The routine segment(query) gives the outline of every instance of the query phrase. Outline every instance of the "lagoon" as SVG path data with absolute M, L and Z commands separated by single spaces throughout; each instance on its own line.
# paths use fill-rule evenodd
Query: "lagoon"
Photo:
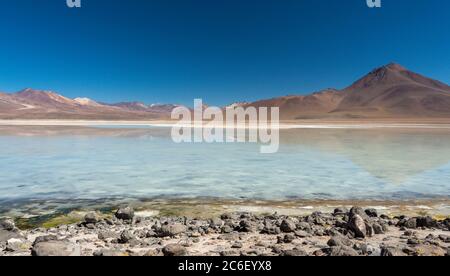
M 0 207 L 4 212 L 30 202 L 43 201 L 63 202 L 113 199 L 188 198 L 203 198 L 265 200 L 404 200 L 446 198 L 450 197 L 450 129 L 403 128 L 313 129 L 284 129 L 280 131 L 280 151 L 275 154 L 260 154 L 259 144 L 235 143 L 227 144 L 187 143 L 175 144 L 170 137 L 170 127 L 72 126 L 2 126 L 0 130 Z

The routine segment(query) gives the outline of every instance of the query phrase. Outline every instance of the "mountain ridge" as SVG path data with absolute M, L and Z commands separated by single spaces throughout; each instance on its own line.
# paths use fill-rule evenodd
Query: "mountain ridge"
M 450 86 L 444 83 L 411 71 L 396 63 L 391 63 L 374 69 L 342 90 L 331 88 L 321 90 L 308 95 L 292 95 L 259 100 L 254 102 L 243 102 L 230 105 L 227 107 L 280 107 L 280 120 L 320 119 L 409 118 L 450 118 Z M 147 104 L 140 102 L 125 102 L 110 104 L 98 102 L 89 98 L 80 98 L 70 99 L 52 91 L 27 88 L 15 93 L 9 94 L 0 92 L 0 119 L 82 119 L 131 120 L 168 119 L 172 110 L 180 105 L 173 104 Z

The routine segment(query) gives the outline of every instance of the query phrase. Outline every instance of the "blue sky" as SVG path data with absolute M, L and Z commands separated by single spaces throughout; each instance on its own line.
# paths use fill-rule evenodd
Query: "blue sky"
M 194 98 L 201 98 L 209 104 L 221 105 L 239 101 L 248 101 L 290 94 L 303 94 L 330 87 L 343 88 L 375 67 L 394 61 L 423 74 L 450 84 L 450 0 L 384 0 L 382 9 L 368 9 L 364 0 L 117 0 L 82 0 L 82 9 L 68 9 L 64 0 L 0 0 L 0 91 L 13 92 L 26 87 L 53 90 L 70 97 L 82 96 L 105 102 L 134 101 L 191 104 Z

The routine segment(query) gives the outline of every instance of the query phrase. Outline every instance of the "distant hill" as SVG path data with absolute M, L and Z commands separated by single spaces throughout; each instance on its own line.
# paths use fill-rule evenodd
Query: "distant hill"
M 347 88 L 342 91 L 344 97 L 333 113 L 342 113 L 360 116 L 391 117 L 450 117 L 450 87 L 445 84 L 410 71 L 403 67 L 397 64 L 390 64 L 376 69 Z
M 280 107 L 280 119 L 285 120 L 322 118 L 327 117 L 330 112 L 334 111 L 342 100 L 343 94 L 339 91 L 332 89 L 322 91 L 306 96 L 287 96 L 264 100 L 245 104 L 244 107 L 252 106 L 257 108 L 262 107 Z
M 399 64 L 392 63 L 374 70 L 343 90 L 328 89 L 308 95 L 295 95 L 257 101 L 250 103 L 235 103 L 230 107 L 279 107 L 281 120 L 334 119 L 385 119 L 406 118 L 410 119 L 419 118 L 450 118 L 450 87 L 446 84 L 426 77 L 408 70 Z M 28 89 L 12 94 L 0 93 L 0 119 L 59 119 L 112 120 L 141 120 L 168 119 L 172 110 L 179 106 L 172 104 L 153 104 L 149 105 L 139 102 L 127 102 L 112 104 L 101 103 L 88 98 L 82 98 L 70 99 L 54 92 Z
M 97 120 L 127 120 L 134 119 L 138 120 L 145 119 L 156 119 L 160 118 L 160 113 L 148 111 L 146 112 L 140 112 L 114 106 L 99 103 L 93 100 L 86 98 L 82 98 L 70 99 L 51 91 L 34 90 L 29 88 L 13 94 L 0 93 L 0 118 L 5 119 L 74 119 Z
M 410 71 L 398 64 L 390 64 L 374 70 L 343 90 L 329 89 L 306 96 L 292 96 L 282 97 L 250 103 L 245 106 L 275 106 L 280 107 L 280 117 L 285 120 L 306 119 L 318 119 L 323 118 L 334 119 L 357 118 L 420 118 L 431 117 L 450 118 L 450 87 L 445 84 Z

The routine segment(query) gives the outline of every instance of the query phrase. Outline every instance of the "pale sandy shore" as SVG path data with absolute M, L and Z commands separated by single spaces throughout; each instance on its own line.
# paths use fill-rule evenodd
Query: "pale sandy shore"
M 311 121 L 281 121 L 278 125 L 280 129 L 366 129 L 389 128 L 429 129 L 450 129 L 450 120 L 444 119 L 438 120 L 376 120 L 332 121 L 313 120 Z M 0 126 L 111 126 L 146 127 L 171 127 L 177 124 L 177 122 L 171 121 L 117 121 L 95 120 L 0 120 Z M 203 125 L 195 124 L 178 124 L 178 126 L 185 127 L 205 127 L 205 126 L 217 128 L 221 127 L 226 128 L 234 127 L 241 128 L 270 128 L 275 126 L 269 122 L 267 126 L 238 124 L 234 126 L 230 126 L 219 124 L 204 123 Z

